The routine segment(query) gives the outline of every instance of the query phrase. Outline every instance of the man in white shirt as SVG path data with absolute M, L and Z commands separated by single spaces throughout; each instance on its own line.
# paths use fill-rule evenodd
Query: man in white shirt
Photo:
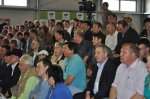
M 120 59 L 122 63 L 118 68 L 116 74 L 116 76 L 111 88 L 110 95 L 109 99 L 140 99 L 144 99 L 143 93 L 144 89 L 144 80 L 147 74 L 146 65 L 138 58 L 139 56 L 139 50 L 137 46 L 133 44 L 129 43 L 125 43 L 127 44 L 124 44 L 121 50 L 120 57 Z
M 109 34 L 107 35 L 105 41 L 105 45 L 106 45 L 112 50 L 114 50 L 118 42 L 117 38 L 118 32 L 116 29 L 116 24 L 114 23 L 110 23 L 108 24 L 106 29 Z

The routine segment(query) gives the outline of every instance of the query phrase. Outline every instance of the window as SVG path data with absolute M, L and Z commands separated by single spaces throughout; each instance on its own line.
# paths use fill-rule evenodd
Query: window
M 4 5 L 7 6 L 27 6 L 27 0 L 4 0 Z
M 136 12 L 136 4 L 137 0 L 103 0 L 103 2 L 108 2 L 109 6 L 109 9 L 115 11 L 129 11 Z
M 2 0 L 0 0 L 0 5 L 2 5 Z
M 131 11 L 136 12 L 136 1 L 121 1 L 120 4 L 120 11 Z
M 119 0 L 103 0 L 103 2 L 108 2 L 109 6 L 109 8 L 110 10 L 119 11 Z

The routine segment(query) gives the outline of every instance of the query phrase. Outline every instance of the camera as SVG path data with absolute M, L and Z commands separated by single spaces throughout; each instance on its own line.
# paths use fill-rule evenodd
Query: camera
M 82 0 L 83 1 L 78 3 L 82 5 L 79 6 L 79 11 L 91 12 L 96 11 L 96 5 L 91 2 L 92 1 Z

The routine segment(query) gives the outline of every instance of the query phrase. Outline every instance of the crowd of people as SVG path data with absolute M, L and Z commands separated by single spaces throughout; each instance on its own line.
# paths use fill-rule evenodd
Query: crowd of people
M 48 26 L 45 24 L 41 24 L 39 20 L 31 21 L 24 21 L 23 25 L 11 26 L 5 25 L 1 31 L 0 38 L 0 91 L 4 97 L 14 99 L 109 99 L 150 99 L 150 17 L 143 20 L 144 24 L 144 28 L 140 32 L 132 22 L 132 17 L 126 14 L 121 20 L 117 20 L 117 15 L 108 9 L 109 4 L 105 1 L 102 5 L 103 13 L 102 18 L 103 22 L 92 22 L 81 20 L 75 18 L 72 23 L 70 20 L 64 20 L 60 22 L 56 22 L 52 19 L 48 21 Z

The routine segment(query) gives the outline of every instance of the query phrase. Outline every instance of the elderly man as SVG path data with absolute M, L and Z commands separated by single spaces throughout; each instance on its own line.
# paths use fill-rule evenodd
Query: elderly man
M 92 75 L 90 80 L 87 85 L 87 89 L 84 92 L 76 94 L 75 96 L 74 94 L 74 99 L 92 99 L 90 98 L 95 99 L 100 99 L 107 98 L 109 96 L 109 92 L 111 87 L 111 83 L 112 84 L 115 77 L 117 67 L 118 67 L 116 63 L 112 60 L 110 59 L 109 55 L 111 51 L 108 47 L 104 45 L 99 45 L 101 46 L 96 47 L 95 53 L 95 57 L 97 61 L 97 64 L 95 64 L 92 71 Z
M 34 89 L 37 84 L 38 84 L 39 80 L 37 76 L 37 73 L 34 67 L 33 66 L 34 63 L 32 57 L 28 55 L 24 55 L 20 58 L 19 63 L 19 68 L 21 72 L 21 75 L 19 80 L 16 86 L 12 88 L 11 87 L 12 96 L 13 94 L 12 99 L 28 99 L 30 92 Z
M 66 42 L 64 45 L 63 51 L 64 49 L 64 55 L 67 59 L 66 58 L 65 65 L 64 74 L 65 84 L 67 84 L 73 95 L 79 92 L 82 92 L 86 87 L 86 74 L 85 65 L 82 59 L 77 53 L 77 51 L 76 44 L 72 42 Z
M 125 44 L 124 44 L 121 50 L 120 57 L 121 63 L 117 70 L 115 79 L 112 85 L 111 92 L 110 90 L 110 95 L 109 99 L 140 99 L 144 99 L 143 95 L 144 87 L 144 80 L 147 74 L 146 65 L 138 58 L 139 56 L 139 51 L 138 47 L 133 44 L 127 43 Z

